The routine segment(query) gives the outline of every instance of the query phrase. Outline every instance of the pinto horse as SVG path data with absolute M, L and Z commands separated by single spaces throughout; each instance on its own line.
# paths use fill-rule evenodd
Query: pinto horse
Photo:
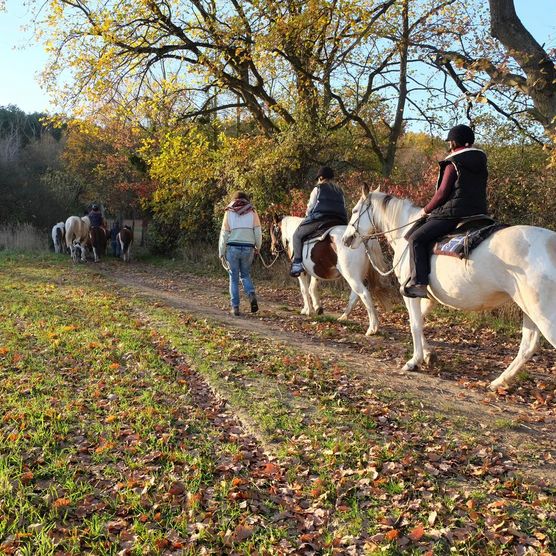
M 467 260 L 437 255 L 432 255 L 429 294 L 433 299 L 449 307 L 464 310 L 482 310 L 494 308 L 511 299 L 523 310 L 522 337 L 518 353 L 514 360 L 489 386 L 493 390 L 511 384 L 522 367 L 532 356 L 538 347 L 541 333 L 556 348 L 556 233 L 547 229 L 531 226 L 517 225 L 498 230 L 472 251 Z M 344 244 L 360 249 L 361 242 L 377 233 L 384 234 L 394 251 L 393 265 L 400 284 L 405 284 L 410 272 L 408 243 L 404 236 L 410 226 L 418 217 L 420 209 L 410 202 L 376 191 L 371 193 L 365 186 L 343 237 Z M 423 309 L 427 310 L 431 301 L 405 297 L 404 301 L 408 309 L 414 349 L 412 358 L 405 364 L 404 370 L 411 370 L 430 360 L 431 353 L 423 334 Z
M 66 241 L 66 245 L 70 251 L 71 257 L 74 262 L 78 262 L 78 257 L 77 250 L 80 249 L 81 257 L 81 262 L 86 262 L 86 244 L 88 240 L 88 234 L 90 226 L 90 221 L 88 216 L 78 217 L 80 216 L 71 216 L 65 221 Z
M 52 227 L 51 236 L 53 241 L 55 253 L 61 253 L 64 251 L 65 235 L 65 222 L 59 222 Z
M 125 225 L 120 231 L 117 236 L 117 240 L 121 247 L 121 255 L 124 262 L 130 262 L 130 253 L 131 245 L 133 241 L 133 230 L 129 226 Z
M 306 240 L 303 247 L 303 262 L 306 272 L 301 274 L 298 278 L 304 305 L 301 314 L 322 314 L 318 284 L 319 280 L 334 280 L 343 276 L 352 290 L 346 308 L 338 320 L 343 321 L 347 320 L 358 299 L 362 301 L 368 313 L 369 323 L 366 335 L 371 335 L 377 333 L 379 323 L 369 289 L 371 289 L 383 306 L 390 307 L 390 297 L 384 282 L 370 265 L 367 254 L 367 247 L 362 245 L 356 250 L 346 248 L 341 239 L 347 226 L 333 226 L 327 233 L 324 239 L 319 238 Z M 303 219 L 295 216 L 287 216 L 280 218 L 274 217 L 270 230 L 272 243 L 271 250 L 276 255 L 283 251 L 287 251 L 291 259 L 292 253 L 291 249 L 293 234 Z M 377 241 L 369 243 L 368 249 L 372 251 L 379 265 L 383 264 L 381 251 Z
M 92 248 L 94 258 L 94 262 L 100 262 L 100 256 L 105 254 L 106 250 L 107 240 L 107 232 L 105 228 L 101 226 L 90 227 L 88 235 Z

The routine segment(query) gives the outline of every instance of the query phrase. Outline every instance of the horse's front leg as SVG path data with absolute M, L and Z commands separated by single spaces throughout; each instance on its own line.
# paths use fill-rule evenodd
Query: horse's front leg
M 371 296 L 367 288 L 362 281 L 346 273 L 344 276 L 351 288 L 358 296 L 364 304 L 368 314 L 369 322 L 369 326 L 366 332 L 367 336 L 373 335 L 377 333 L 379 325 L 379 321 L 376 312 Z
M 304 315 L 309 315 L 314 312 L 310 295 L 309 290 L 309 277 L 305 274 L 301 274 L 298 278 L 299 283 L 302 296 L 303 300 L 303 307 L 300 313 Z
M 320 299 L 319 280 L 313 276 L 310 278 L 309 292 L 312 303 L 313 308 L 317 315 L 321 315 L 323 312 Z
M 338 320 L 341 321 L 346 321 L 356 304 L 359 299 L 358 295 L 355 291 L 351 290 L 347 305 L 343 313 L 339 318 Z
M 432 363 L 436 360 L 436 354 L 432 348 L 431 348 L 423 333 L 422 338 L 423 353 L 424 363 L 428 365 Z M 434 305 L 434 301 L 430 299 L 421 299 L 420 302 L 422 319 L 424 325 L 424 320 Z
M 86 246 L 84 242 L 82 243 L 80 243 L 81 255 L 81 260 L 82 262 L 86 262 Z
M 404 301 L 408 310 L 410 322 L 410 327 L 413 343 L 413 355 L 411 359 L 405 363 L 402 369 L 403 371 L 414 370 L 422 364 L 424 360 L 424 350 L 423 348 L 425 343 L 423 331 L 423 317 L 421 309 L 421 300 L 417 298 L 410 298 L 404 297 Z

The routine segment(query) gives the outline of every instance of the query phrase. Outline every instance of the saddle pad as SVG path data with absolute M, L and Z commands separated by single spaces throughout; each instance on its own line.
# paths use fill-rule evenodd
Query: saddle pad
M 444 255 L 457 257 L 461 259 L 469 257 L 469 253 L 495 232 L 509 226 L 504 224 L 493 224 L 488 226 L 462 234 L 445 236 L 434 244 L 433 250 L 433 254 L 438 255 Z

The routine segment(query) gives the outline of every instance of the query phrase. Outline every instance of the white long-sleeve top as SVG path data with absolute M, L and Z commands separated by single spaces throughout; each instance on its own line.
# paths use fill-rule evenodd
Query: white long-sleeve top
M 308 216 L 314 208 L 316 205 L 318 198 L 318 193 L 319 189 L 318 186 L 315 186 L 312 191 L 309 198 L 307 205 L 306 212 L 306 216 Z
M 259 217 L 256 211 L 253 210 L 241 215 L 231 210 L 227 210 L 224 215 L 219 240 L 219 257 L 225 256 L 226 248 L 228 244 L 252 246 L 260 250 L 262 242 L 262 231 Z

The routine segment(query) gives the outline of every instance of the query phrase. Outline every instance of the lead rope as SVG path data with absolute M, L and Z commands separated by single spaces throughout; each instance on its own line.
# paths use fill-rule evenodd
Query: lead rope
M 276 262 L 278 259 L 281 253 L 282 252 L 278 252 L 275 257 L 273 261 L 269 264 L 266 263 L 263 258 L 260 252 L 259 251 L 258 255 L 264 267 L 267 269 L 271 268 Z

